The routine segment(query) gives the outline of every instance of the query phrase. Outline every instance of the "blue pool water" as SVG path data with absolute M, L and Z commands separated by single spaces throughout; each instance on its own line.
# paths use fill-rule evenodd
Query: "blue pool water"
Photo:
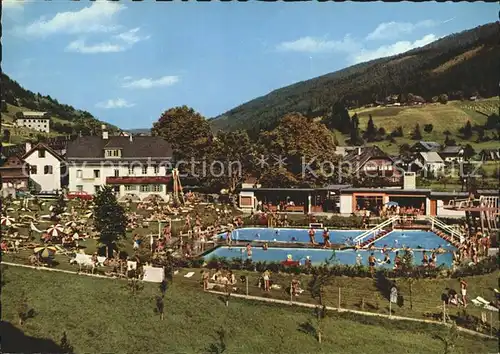
M 388 247 L 394 247 L 401 248 L 405 246 L 415 249 L 419 247 L 426 249 L 434 249 L 440 246 L 447 250 L 455 250 L 455 247 L 449 244 L 434 233 L 430 231 L 412 230 L 394 230 L 374 243 L 374 246 L 382 248 L 385 244 Z
M 274 228 L 243 228 L 232 231 L 232 239 L 236 241 L 277 242 L 290 242 L 309 243 L 310 241 L 308 233 L 308 229 L 275 228 Z M 351 237 L 352 238 L 362 233 L 362 230 L 329 230 L 330 236 L 330 242 L 333 243 L 343 244 L 346 239 Z M 323 230 L 315 230 L 315 236 L 316 242 L 323 242 L 323 238 L 322 236 Z M 225 238 L 225 233 L 220 236 Z
M 300 261 L 302 265 L 308 255 L 312 263 L 317 265 L 332 257 L 333 250 L 319 249 L 293 248 L 271 248 L 264 250 L 260 247 L 253 247 L 251 259 L 256 262 L 262 261 L 271 262 L 275 262 L 286 261 L 288 255 L 292 255 L 293 261 Z M 215 257 L 222 257 L 230 259 L 235 258 L 239 258 L 243 260 L 247 259 L 246 249 L 243 247 L 228 247 L 224 246 L 216 249 L 212 252 L 204 256 L 205 261 Z M 340 251 L 335 251 L 335 255 L 336 259 L 339 264 L 356 265 L 356 257 L 358 253 L 362 256 L 362 265 L 368 265 L 367 259 L 371 252 L 367 251 L 344 250 Z M 452 253 L 437 254 L 437 265 L 443 264 L 447 266 L 451 266 L 452 258 Z M 421 263 L 422 255 L 422 251 L 414 250 L 414 262 L 417 266 Z M 387 267 L 392 268 L 395 252 L 390 252 L 391 264 L 387 264 L 377 265 L 380 267 Z M 380 251 L 374 251 L 375 256 L 379 261 L 383 260 L 384 256 Z

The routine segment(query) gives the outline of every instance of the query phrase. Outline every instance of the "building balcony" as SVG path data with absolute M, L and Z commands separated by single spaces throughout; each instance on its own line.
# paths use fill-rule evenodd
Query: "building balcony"
M 115 185 L 141 184 L 167 184 L 171 180 L 171 176 L 147 176 L 137 177 L 106 177 L 106 184 Z

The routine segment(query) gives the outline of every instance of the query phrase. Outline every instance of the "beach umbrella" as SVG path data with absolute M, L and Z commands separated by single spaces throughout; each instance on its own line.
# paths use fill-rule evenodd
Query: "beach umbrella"
M 400 205 L 398 203 L 393 201 L 390 201 L 385 204 L 390 207 L 392 206 L 396 206 Z
M 93 211 L 87 211 L 85 215 L 86 218 L 91 218 L 93 215 Z
M 7 216 L 2 216 L 1 219 L 1 225 L 3 225 L 9 227 L 12 225 L 15 220 L 14 218 Z
M 42 258 L 46 258 L 51 257 L 56 254 L 57 248 L 53 246 L 40 246 L 42 247 L 38 247 L 34 248 L 34 252 L 35 254 L 39 254 Z
M 74 233 L 72 236 L 73 240 L 79 240 L 79 238 L 80 238 L 78 233 Z
M 52 226 L 46 230 L 47 234 L 51 235 L 49 236 L 54 236 L 56 237 L 63 233 L 63 227 L 59 224 L 57 224 Z

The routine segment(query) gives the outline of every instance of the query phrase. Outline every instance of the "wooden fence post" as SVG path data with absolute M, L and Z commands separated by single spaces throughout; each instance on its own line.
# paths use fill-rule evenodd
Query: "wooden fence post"
M 338 292 L 338 312 L 340 312 L 341 306 L 341 287 L 339 287 Z

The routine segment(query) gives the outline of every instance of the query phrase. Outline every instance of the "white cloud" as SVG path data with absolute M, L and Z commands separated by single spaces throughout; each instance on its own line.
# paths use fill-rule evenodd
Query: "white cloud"
M 166 86 L 170 86 L 176 84 L 179 80 L 179 76 L 164 76 L 157 79 L 147 78 L 143 78 L 132 81 L 130 77 L 125 77 L 124 80 L 125 81 L 122 85 L 123 88 L 142 89 L 148 89 L 158 87 Z
M 366 38 L 368 40 L 383 40 L 399 38 L 403 35 L 407 35 L 413 32 L 418 29 L 429 28 L 433 27 L 439 24 L 439 23 L 432 20 L 425 20 L 416 23 L 402 22 L 388 22 L 379 24 L 375 30 L 369 34 Z
M 294 41 L 289 41 L 280 43 L 277 47 L 277 50 L 282 51 L 307 52 L 310 53 L 333 52 L 351 52 L 359 48 L 361 46 L 359 44 L 353 41 L 349 35 L 346 35 L 343 39 L 339 41 L 310 37 L 309 36 L 300 38 Z
M 95 107 L 106 109 L 127 108 L 129 108 L 135 106 L 135 104 L 127 102 L 125 99 L 121 98 L 116 98 L 118 99 L 110 99 L 104 102 L 97 103 Z
M 127 50 L 140 41 L 150 38 L 149 36 L 142 37 L 137 34 L 140 28 L 135 28 L 133 29 L 113 36 L 111 40 L 94 44 L 87 44 L 86 40 L 82 38 L 69 43 L 65 50 L 68 52 L 75 52 L 83 54 L 111 53 L 122 52 Z
M 74 34 L 98 32 L 110 32 L 116 30 L 121 27 L 114 23 L 114 19 L 119 12 L 126 8 L 125 6 L 115 2 L 105 1 L 96 1 L 89 6 L 77 11 L 60 12 L 49 19 L 43 17 L 24 28 L 17 30 L 21 34 L 36 37 L 43 37 L 59 33 Z
M 403 53 L 412 49 L 424 46 L 440 38 L 433 34 L 428 34 L 422 38 L 417 40 L 413 42 L 407 41 L 400 41 L 390 45 L 385 45 L 373 50 L 363 50 L 358 54 L 354 54 L 350 57 L 353 64 L 368 61 L 379 58 L 384 57 L 391 56 Z
M 22 0 L 2 0 L 2 9 L 3 11 L 8 10 L 23 10 L 25 2 Z
M 137 35 L 140 30 L 140 28 L 138 27 L 119 34 L 113 37 L 124 42 L 130 45 L 132 45 L 140 41 L 145 40 L 150 38 L 150 36 L 144 36 L 144 37 Z
M 121 52 L 127 49 L 124 45 L 110 43 L 108 42 L 104 42 L 93 44 L 88 45 L 84 39 L 81 39 L 70 42 L 64 51 L 71 52 L 75 52 L 83 54 L 111 53 Z

